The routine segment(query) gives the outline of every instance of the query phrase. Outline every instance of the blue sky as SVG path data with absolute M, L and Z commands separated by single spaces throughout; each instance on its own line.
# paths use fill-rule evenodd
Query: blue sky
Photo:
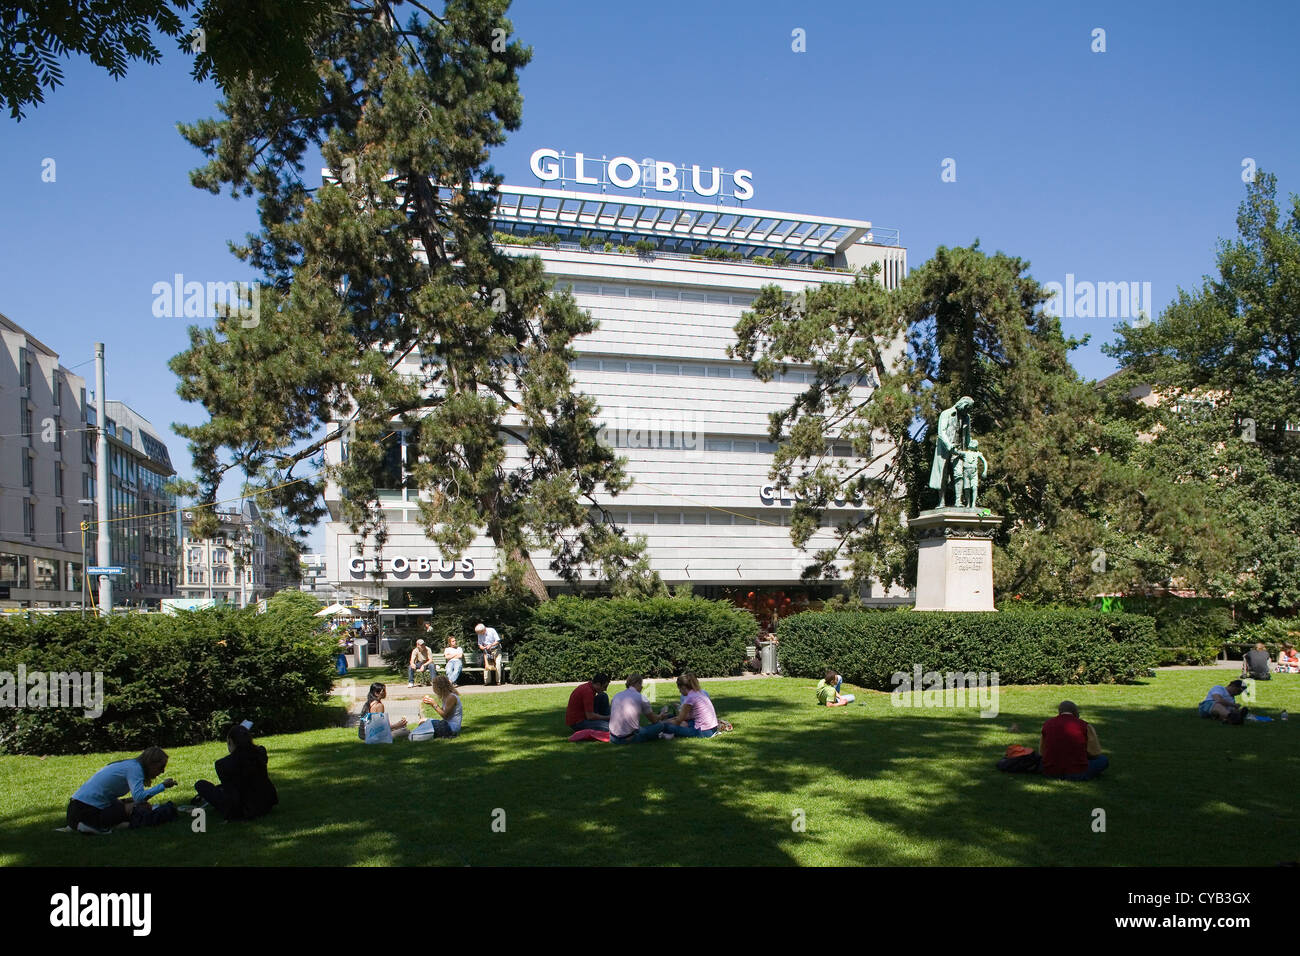
M 1024 257 L 1039 281 L 1150 282 L 1155 312 L 1213 268 L 1216 241 L 1234 234 L 1245 158 L 1278 175 L 1282 193 L 1300 192 L 1300 76 L 1293 53 L 1300 8 L 1288 3 L 869 4 L 858 2 L 787 3 L 759 0 L 623 5 L 547 0 L 518 0 L 511 13 L 519 37 L 534 47 L 534 62 L 523 71 L 524 122 L 493 160 L 507 182 L 534 184 L 527 157 L 540 147 L 753 170 L 754 207 L 864 219 L 900 230 L 913 268 L 940 246 L 971 243 Z M 168 47 L 161 66 L 135 65 L 120 83 L 80 59 L 67 64 L 66 82 L 20 124 L 0 115 L 0 310 L 54 348 L 69 367 L 89 359 L 97 339 L 108 346 L 108 397 L 127 402 L 164 432 L 180 472 L 191 473 L 185 447 L 168 426 L 201 419 L 201 410 L 180 401 L 166 360 L 186 346 L 186 319 L 154 318 L 152 286 L 179 273 L 200 280 L 253 278 L 225 244 L 256 227 L 254 205 L 193 189 L 187 174 L 201 159 L 176 133 L 176 123 L 214 115 L 215 88 L 191 81 L 185 56 Z M 1066 333 L 1094 337 L 1073 359 L 1082 375 L 1101 378 L 1114 368 L 1097 346 L 1112 338 L 1113 319 L 1065 319 Z M 956 182 L 941 181 L 943 160 L 955 160 Z M 806 53 L 791 50 L 795 29 L 804 30 Z M 1105 30 L 1105 53 L 1091 52 L 1097 28 Z M 55 182 L 41 181 L 46 158 L 55 161 Z

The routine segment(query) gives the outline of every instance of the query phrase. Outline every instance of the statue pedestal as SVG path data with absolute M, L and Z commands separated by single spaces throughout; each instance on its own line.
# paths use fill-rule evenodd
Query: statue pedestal
M 907 523 L 918 539 L 918 559 L 915 610 L 995 611 L 992 569 L 992 539 L 1003 521 L 1001 516 L 981 513 L 982 509 L 944 507 L 921 512 Z

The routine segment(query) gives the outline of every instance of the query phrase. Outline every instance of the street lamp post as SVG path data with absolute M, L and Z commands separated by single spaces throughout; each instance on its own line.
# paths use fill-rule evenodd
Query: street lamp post
M 87 598 L 87 570 L 88 566 L 87 557 L 87 532 L 89 528 L 89 522 L 83 518 L 80 525 L 81 530 L 82 570 L 81 579 L 81 618 L 85 618 Z M 78 504 L 84 507 L 94 506 L 96 503 L 94 499 L 84 499 L 78 499 Z

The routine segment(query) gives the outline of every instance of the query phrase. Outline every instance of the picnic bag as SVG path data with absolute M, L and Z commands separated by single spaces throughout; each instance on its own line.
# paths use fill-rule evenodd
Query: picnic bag
M 387 715 L 381 712 L 367 715 L 359 726 L 364 728 L 364 735 L 362 739 L 368 744 L 384 744 L 394 742 L 391 727 Z

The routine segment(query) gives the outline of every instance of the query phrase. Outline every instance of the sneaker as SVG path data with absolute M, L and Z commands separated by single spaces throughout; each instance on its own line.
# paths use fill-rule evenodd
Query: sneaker
M 412 682 L 408 681 L 408 688 L 412 688 L 416 685 Z
M 96 835 L 108 835 L 113 831 L 109 828 L 96 828 L 84 822 L 80 822 L 77 827 L 77 831 L 85 834 Z

